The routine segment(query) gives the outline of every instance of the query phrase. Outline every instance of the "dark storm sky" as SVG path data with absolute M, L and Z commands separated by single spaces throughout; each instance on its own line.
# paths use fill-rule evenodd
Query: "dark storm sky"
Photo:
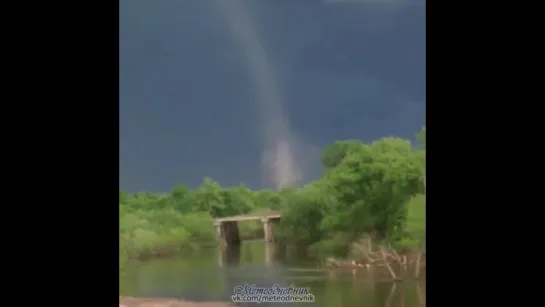
M 252 187 L 261 187 L 262 181 L 258 133 L 259 123 L 255 86 L 246 60 L 230 34 L 225 20 L 217 10 L 216 0 L 120 0 L 120 187 L 129 191 L 168 191 L 178 182 L 195 188 L 205 175 L 226 186 L 244 183 Z M 336 140 L 355 139 L 369 141 L 386 136 L 411 137 L 425 124 L 425 0 L 243 0 L 276 73 L 285 111 L 297 136 L 311 149 L 306 154 L 305 163 L 312 165 L 305 174 L 308 179 L 319 175 L 318 154 L 320 149 Z

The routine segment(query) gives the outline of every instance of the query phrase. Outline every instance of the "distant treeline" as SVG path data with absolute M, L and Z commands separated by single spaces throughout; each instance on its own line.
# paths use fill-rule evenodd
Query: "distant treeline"
M 282 211 L 282 216 L 277 233 L 277 239 L 298 252 L 308 252 L 312 255 L 323 257 L 331 255 L 346 256 L 351 252 L 352 244 L 368 233 L 380 241 L 386 240 L 400 249 L 411 249 L 421 245 L 425 236 L 425 128 L 417 135 L 420 144 L 413 146 L 410 141 L 398 138 L 384 138 L 368 144 L 353 140 L 336 142 L 324 149 L 321 160 L 324 170 L 322 177 L 302 187 L 284 189 L 280 191 L 266 190 L 253 191 L 243 185 L 225 189 L 207 177 L 196 190 L 190 190 L 182 184 L 176 185 L 171 193 L 159 194 L 144 192 L 133 194 L 120 191 L 120 260 L 131 258 L 146 258 L 192 252 L 208 244 L 215 244 L 215 231 L 212 218 L 235 215 L 271 211 Z M 239 222 L 242 238 L 256 238 L 262 236 L 261 223 Z

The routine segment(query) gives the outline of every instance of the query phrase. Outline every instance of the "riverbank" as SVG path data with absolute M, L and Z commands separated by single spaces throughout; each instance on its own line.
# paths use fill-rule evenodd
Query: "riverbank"
M 119 307 L 227 307 L 234 306 L 233 304 L 226 302 L 193 302 L 179 299 L 171 298 L 146 298 L 124 297 L 119 296 Z
M 152 211 L 136 210 L 120 203 L 120 225 L 119 242 L 120 264 L 130 259 L 147 260 L 197 253 L 203 249 L 218 246 L 213 217 L 207 212 L 196 212 L 185 214 L 171 208 L 163 208 Z M 263 228 L 260 221 L 248 221 L 239 225 L 239 233 L 242 240 L 263 239 Z M 261 210 L 250 214 L 265 214 L 271 210 Z

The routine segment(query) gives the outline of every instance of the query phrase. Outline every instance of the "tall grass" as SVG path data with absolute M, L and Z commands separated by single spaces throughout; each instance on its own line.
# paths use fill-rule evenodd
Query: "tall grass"
M 172 209 L 163 209 L 165 210 L 124 212 L 120 217 L 120 266 L 129 259 L 147 259 L 153 257 L 169 256 L 177 254 L 191 253 L 199 249 L 202 245 L 215 243 L 216 236 L 212 218 L 208 213 L 194 213 L 184 214 Z

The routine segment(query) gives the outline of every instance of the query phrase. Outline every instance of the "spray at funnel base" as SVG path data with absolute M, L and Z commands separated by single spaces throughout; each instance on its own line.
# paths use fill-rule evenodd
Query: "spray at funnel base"
M 280 138 L 276 139 L 273 145 L 265 150 L 262 159 L 265 164 L 264 168 L 275 184 L 276 189 L 281 189 L 285 187 L 291 186 L 298 182 L 301 177 L 300 169 L 298 171 L 294 158 L 293 147 L 286 138 Z

